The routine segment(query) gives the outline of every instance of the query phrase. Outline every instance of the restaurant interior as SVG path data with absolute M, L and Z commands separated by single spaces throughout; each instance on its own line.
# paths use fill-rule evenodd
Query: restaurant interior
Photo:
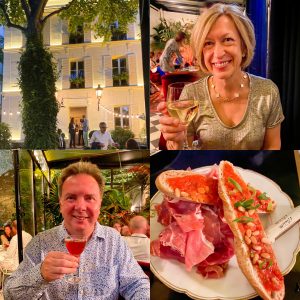
M 300 29 L 300 23 L 298 19 L 295 6 L 299 7 L 299 3 L 292 6 L 288 5 L 282 5 L 282 1 L 276 0 L 238 0 L 233 1 L 197 0 L 181 0 L 175 2 L 171 0 L 150 0 L 150 49 L 153 53 L 153 58 L 157 63 L 167 41 L 174 37 L 177 31 L 184 31 L 188 37 L 186 44 L 180 49 L 184 62 L 179 69 L 175 68 L 174 72 L 163 73 L 154 68 L 150 69 L 150 149 L 165 149 L 165 142 L 160 132 L 159 117 L 156 106 L 162 101 L 166 101 L 167 88 L 170 83 L 182 81 L 192 82 L 206 75 L 199 71 L 199 68 L 193 59 L 193 55 L 189 43 L 190 33 L 197 18 L 202 12 L 215 3 L 219 2 L 228 3 L 236 3 L 244 9 L 254 25 L 256 38 L 256 45 L 254 58 L 251 64 L 245 71 L 258 76 L 271 79 L 279 88 L 283 110 L 285 118 L 281 128 L 282 144 L 281 149 L 300 149 L 300 134 L 296 130 L 300 112 L 299 103 L 300 90 L 299 85 L 300 53 L 299 49 L 300 38 L 297 33 Z
M 17 219 L 18 232 L 25 231 L 32 236 L 58 225 L 62 222 L 62 217 L 59 209 L 57 180 L 63 168 L 74 162 L 87 161 L 97 165 L 101 170 L 106 182 L 99 220 L 100 224 L 111 226 L 117 221 L 127 226 L 130 218 L 138 214 L 149 219 L 150 193 L 150 166 L 149 150 L 103 150 L 99 151 L 89 150 L 63 150 L 0 150 L 0 229 L 2 234 L 5 225 Z M 18 249 L 19 263 L 23 258 L 22 238 L 18 242 Z M 1 269 L 3 274 L 2 279 L 11 274 L 10 270 Z M 1 244 L 0 255 L 4 250 Z

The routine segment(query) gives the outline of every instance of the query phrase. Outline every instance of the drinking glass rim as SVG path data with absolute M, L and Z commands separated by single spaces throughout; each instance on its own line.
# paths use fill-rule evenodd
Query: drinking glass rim
M 65 242 L 67 240 L 73 241 L 74 240 L 78 240 L 87 241 L 87 237 L 83 235 L 68 235 L 64 238 Z
M 175 82 L 170 84 L 169 83 L 168 88 L 182 88 L 188 84 L 192 83 L 190 82 Z

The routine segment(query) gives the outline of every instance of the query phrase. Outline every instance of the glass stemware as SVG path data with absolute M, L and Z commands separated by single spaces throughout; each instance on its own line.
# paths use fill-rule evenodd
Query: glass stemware
M 182 92 L 186 84 L 189 84 L 189 82 L 176 82 L 178 83 L 173 83 L 168 86 L 167 101 L 167 109 L 169 113 L 172 117 L 178 118 L 182 124 L 186 125 L 185 136 L 183 147 L 184 151 L 189 149 L 187 137 L 187 128 L 189 124 L 197 114 L 198 110 L 199 101 L 195 97 Z
M 84 250 L 87 241 L 86 237 L 85 237 L 81 235 L 70 235 L 65 238 L 65 244 L 67 249 L 70 254 L 74 256 L 79 257 Z M 65 280 L 70 283 L 72 284 L 76 284 L 80 282 L 80 279 L 78 275 L 78 267 L 76 273 L 69 275 L 65 276 Z

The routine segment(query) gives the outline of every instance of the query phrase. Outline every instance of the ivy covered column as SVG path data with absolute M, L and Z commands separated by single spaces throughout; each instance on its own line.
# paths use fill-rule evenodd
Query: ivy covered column
M 19 84 L 21 89 L 22 99 L 22 115 L 23 131 L 25 136 L 24 147 L 28 149 L 42 149 L 57 148 L 57 143 L 56 126 L 57 122 L 58 104 L 55 97 L 55 84 L 57 77 L 56 67 L 52 61 L 52 55 L 43 45 L 42 41 L 38 36 L 27 36 L 27 41 L 25 50 L 21 56 L 19 66 Z

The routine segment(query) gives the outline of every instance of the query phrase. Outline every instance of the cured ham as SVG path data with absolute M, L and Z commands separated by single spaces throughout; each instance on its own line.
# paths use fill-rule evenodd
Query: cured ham
M 160 233 L 159 238 L 151 243 L 151 254 L 169 259 L 175 259 L 185 264 L 187 270 L 190 271 L 195 265 L 203 276 L 210 278 L 214 278 L 223 276 L 229 260 L 234 255 L 233 246 L 233 236 L 228 226 L 221 218 L 223 215 L 221 206 L 212 208 L 212 206 L 198 203 L 187 202 L 182 199 L 177 199 L 178 201 L 173 202 L 173 198 L 166 196 L 161 204 L 156 206 L 158 217 L 158 221 L 163 225 L 167 227 Z M 216 203 L 222 203 L 216 199 Z
M 223 202 L 219 196 L 220 190 L 219 167 L 215 165 L 208 174 L 198 174 L 190 170 L 186 171 L 177 171 L 173 170 L 164 172 L 157 177 L 156 184 L 160 191 L 164 193 L 164 198 L 163 202 L 155 207 L 158 215 L 158 222 L 165 226 L 164 230 L 161 232 L 157 240 L 152 241 L 151 246 L 151 254 L 168 259 L 174 259 L 185 264 L 186 271 L 191 271 L 193 267 L 206 278 L 219 278 L 224 276 L 226 270 L 230 259 L 235 253 L 236 243 L 234 243 L 234 235 L 228 223 L 228 217 L 224 217 Z M 241 205 L 235 204 L 236 208 L 239 213 L 245 208 L 249 215 L 260 213 L 269 213 L 273 211 L 276 205 L 274 201 L 265 193 L 241 181 L 239 183 L 243 191 L 244 197 L 247 201 L 235 200 L 237 187 L 232 183 L 234 188 L 228 192 L 235 203 L 242 202 Z M 255 220 L 260 220 L 256 216 Z M 262 264 L 262 269 L 266 266 Z

